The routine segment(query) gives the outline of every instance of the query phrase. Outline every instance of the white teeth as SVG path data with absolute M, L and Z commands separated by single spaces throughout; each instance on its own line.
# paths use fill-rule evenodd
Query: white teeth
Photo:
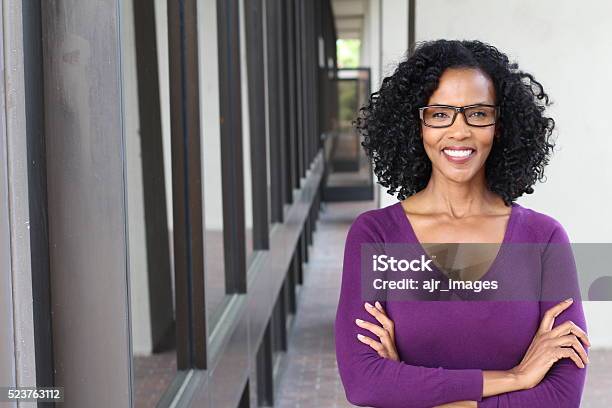
M 468 149 L 469 150 L 459 150 L 447 149 L 443 149 L 444 153 L 452 157 L 466 157 L 470 155 L 473 151 Z

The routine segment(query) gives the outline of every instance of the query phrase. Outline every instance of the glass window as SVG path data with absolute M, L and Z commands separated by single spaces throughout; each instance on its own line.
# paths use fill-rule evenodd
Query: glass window
M 156 0 L 155 4 L 124 2 L 122 11 L 127 18 L 123 19 L 122 54 L 123 63 L 124 123 L 127 171 L 127 208 L 129 251 L 131 330 L 134 378 L 135 407 L 155 407 L 176 376 L 177 368 L 174 284 L 172 249 L 172 177 L 169 152 L 168 93 L 167 15 L 165 1 Z M 154 42 L 148 42 L 146 47 L 139 46 L 135 28 L 138 23 L 141 33 L 147 32 L 157 40 L 157 50 Z M 159 67 L 158 75 L 143 75 L 137 64 L 141 64 Z M 148 97 L 152 103 L 142 103 L 141 97 Z M 139 18 L 134 21 L 135 13 Z
M 208 316 L 209 334 L 213 330 L 223 310 L 223 306 L 228 299 L 226 287 L 226 275 L 224 235 L 224 217 L 221 136 L 219 118 L 221 116 L 219 100 L 219 66 L 217 62 L 217 49 L 218 45 L 216 1 L 205 1 L 198 5 L 198 38 L 199 48 L 201 131 L 201 145 L 203 181 L 204 265 L 206 296 L 206 308 Z
M 240 42 L 241 92 L 242 135 L 243 170 L 245 221 L 245 231 L 246 267 L 248 267 L 252 258 L 254 245 L 253 228 L 253 171 L 251 163 L 251 124 L 249 114 L 249 97 L 247 53 L 247 42 L 245 36 L 245 10 L 243 1 L 238 1 L 239 6 L 240 32 Z

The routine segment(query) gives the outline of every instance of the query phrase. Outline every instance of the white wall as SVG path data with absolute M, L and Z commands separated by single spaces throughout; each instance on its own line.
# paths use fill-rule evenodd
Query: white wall
M 200 117 L 203 177 L 203 193 L 204 219 L 206 230 L 222 230 L 223 214 L 221 164 L 221 148 L 219 92 L 217 17 L 216 0 L 204 0 L 198 3 L 198 27 L 200 82 Z M 252 207 L 252 192 L 250 154 L 250 134 L 248 104 L 246 53 L 245 42 L 244 11 L 242 2 L 240 2 L 241 80 L 242 126 L 245 207 L 245 227 L 251 229 L 253 224 Z
M 447 0 L 422 0 L 416 2 L 416 40 L 449 39 L 479 39 L 494 45 L 517 61 L 523 69 L 534 74 L 543 85 L 555 104 L 549 109 L 557 124 L 555 135 L 558 147 L 546 172 L 548 181 L 536 185 L 535 194 L 518 199 L 520 204 L 553 216 L 564 226 L 573 242 L 612 242 L 612 222 L 606 211 L 612 201 L 612 137 L 610 133 L 609 96 L 612 92 L 612 29 L 609 24 L 609 17 L 612 13 L 612 3 L 591 0 L 580 3 L 555 0 L 541 0 L 537 2 L 525 0 L 500 1 L 470 0 L 459 1 Z M 611 304 L 606 302 L 585 302 L 590 338 L 595 347 L 612 347 Z M 401 22 L 394 19 L 384 22 L 383 27 Z M 404 30 L 399 30 L 397 36 L 403 36 Z
M 371 68 L 371 75 L 372 91 L 378 90 L 383 78 L 391 74 L 397 65 L 406 55 L 408 47 L 408 0 L 370 0 L 366 9 L 367 13 L 364 19 L 364 27 L 361 41 L 360 64 Z M 380 200 L 380 206 L 384 207 L 397 201 L 394 197 L 386 193 L 386 189 L 379 187 L 376 195 Z M 377 183 L 377 179 L 374 175 L 374 183 Z
M 383 78 L 391 74 L 394 70 L 398 62 L 402 60 L 406 55 L 408 47 L 408 1 L 404 0 L 381 0 L 381 16 L 383 24 L 381 26 L 381 70 Z
M 221 141 L 219 121 L 220 114 L 219 97 L 219 77 L 218 68 L 216 0 L 206 0 L 198 3 L 198 30 L 200 82 L 200 117 L 203 178 L 205 182 L 202 186 L 204 213 L 204 222 L 207 230 L 222 230 L 223 210 L 221 193 L 222 189 L 221 166 Z
M 172 236 L 173 224 L 172 182 L 171 157 L 171 144 L 170 140 L 171 132 L 169 94 L 169 63 L 168 40 L 167 0 L 155 0 L 156 41 L 157 41 L 159 88 L 161 104 L 160 105 L 162 128 L 162 135 L 164 164 L 165 186 L 166 196 L 167 214 L 170 236 Z
M 249 103 L 247 65 L 246 36 L 245 32 L 246 26 L 244 2 L 240 1 L 240 5 L 239 9 L 240 15 L 240 44 L 241 74 L 241 95 L 242 117 L 243 163 L 244 190 L 245 210 L 245 229 L 251 231 L 253 227 L 252 194 L 251 147 Z
M 150 315 L 148 269 L 146 249 L 146 234 L 144 210 L 144 199 L 139 119 L 134 25 L 132 2 L 123 2 L 122 7 L 122 14 L 127 17 L 122 20 L 122 83 L 124 102 L 124 124 L 127 170 L 127 207 L 129 260 L 130 299 L 132 346 L 134 355 L 146 355 L 151 353 L 153 347 L 151 333 L 151 313 Z
M 382 0 L 368 0 L 366 8 L 366 13 L 364 17 L 363 31 L 362 34 L 360 52 L 360 66 L 365 67 L 370 67 L 371 71 L 371 85 L 373 90 L 380 86 L 381 45 L 381 27 L 380 23 L 381 15 Z

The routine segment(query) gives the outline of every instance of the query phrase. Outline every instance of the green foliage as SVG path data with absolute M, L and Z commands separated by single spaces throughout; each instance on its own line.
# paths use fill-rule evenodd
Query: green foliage
M 357 111 L 357 95 L 356 88 L 357 84 L 355 80 L 342 80 L 338 82 L 339 112 L 339 124 L 341 128 L 351 127 L 351 124 Z
M 356 39 L 338 39 L 336 43 L 337 51 L 338 68 L 353 68 L 359 66 L 360 46 L 361 45 L 360 40 Z

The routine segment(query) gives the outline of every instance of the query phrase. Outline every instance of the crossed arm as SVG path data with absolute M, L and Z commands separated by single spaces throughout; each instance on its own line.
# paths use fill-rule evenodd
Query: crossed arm
M 569 380 L 575 371 L 575 366 L 583 370 L 589 358 L 581 342 L 590 345 L 585 332 L 570 319 L 554 327 L 555 319 L 572 305 L 573 301 L 569 299 L 547 309 L 532 342 L 520 364 L 508 371 L 482 371 L 483 383 L 482 400 L 474 401 L 470 400 L 458 401 L 437 405 L 436 408 L 499 407 L 530 406 L 535 407 L 558 406 L 578 407 L 580 400 L 580 389 L 576 389 Z M 382 358 L 399 361 L 399 357 L 395 346 L 393 321 L 389 318 L 381 304 L 376 302 L 375 306 L 365 303 L 365 310 L 375 318 L 379 325 L 359 319 L 355 320 L 356 325 L 370 331 L 378 340 L 358 334 L 357 339 L 372 348 Z

